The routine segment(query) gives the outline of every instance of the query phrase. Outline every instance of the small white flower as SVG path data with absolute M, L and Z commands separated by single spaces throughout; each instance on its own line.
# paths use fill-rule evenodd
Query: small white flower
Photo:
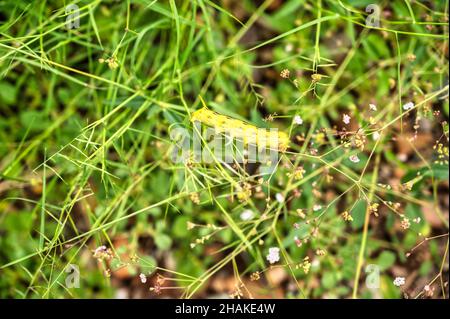
M 415 106 L 413 102 L 409 102 L 403 105 L 403 107 L 404 110 L 409 110 L 413 108 L 415 107 L 413 106 Z
M 358 156 L 357 155 L 353 155 L 349 157 L 349 159 L 351 162 L 356 163 L 360 162 L 360 160 Z
M 280 74 L 281 77 L 284 78 L 289 78 L 290 76 L 290 71 L 287 69 L 283 69 Z
M 311 267 L 317 269 L 320 267 L 320 260 L 318 259 L 314 259 L 311 264 Z
M 397 155 L 397 158 L 402 162 L 406 162 L 408 158 L 408 155 L 404 153 L 401 153 Z
M 285 47 L 285 51 L 288 52 L 292 52 L 292 51 L 294 47 L 292 43 L 288 43 Z
M 317 204 L 313 206 L 313 211 L 318 211 L 322 209 L 322 206 Z
M 302 241 L 297 237 L 299 236 L 294 236 L 294 241 L 297 246 L 297 247 L 301 247 L 302 245 Z
M 413 219 L 413 222 L 417 223 L 417 224 L 421 222 L 421 217 L 416 217 L 418 218 Z
M 345 114 L 343 114 L 343 121 L 345 124 L 349 124 L 351 119 L 351 117 L 349 115 Z
M 378 140 L 380 137 L 380 133 L 376 131 L 376 132 L 373 133 L 372 137 L 374 141 Z
M 377 106 L 374 104 L 369 104 L 369 107 L 371 111 L 377 111 Z
M 112 258 L 113 256 L 112 250 L 108 248 L 104 245 L 102 245 L 95 249 L 94 254 L 93 252 L 93 257 L 100 260 L 106 259 L 108 260 Z
M 297 125 L 301 125 L 303 124 L 303 120 L 299 115 L 295 115 L 297 116 L 294 116 L 293 123 Z
M 273 247 L 269 248 L 269 253 L 266 258 L 270 263 L 271 264 L 278 262 L 280 259 L 280 254 L 279 256 L 280 249 L 276 247 Z
M 139 276 L 141 283 L 145 283 L 147 282 L 147 278 L 145 274 L 141 273 Z
M 106 252 L 107 251 L 107 247 L 104 245 L 97 247 L 94 252 L 94 256 L 95 255 Z
M 275 197 L 276 197 L 276 199 L 279 203 L 283 203 L 284 201 L 284 197 L 281 193 L 277 193 Z
M 393 284 L 398 287 L 399 287 L 405 284 L 405 278 L 403 277 L 396 277 L 394 281 L 393 280 Z
M 246 221 L 251 220 L 254 216 L 254 214 L 252 210 L 247 209 L 242 212 L 240 216 L 241 220 Z

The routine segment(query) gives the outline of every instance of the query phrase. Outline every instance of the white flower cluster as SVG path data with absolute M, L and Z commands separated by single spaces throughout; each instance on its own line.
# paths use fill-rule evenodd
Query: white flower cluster
M 354 163 L 356 163 L 360 162 L 360 160 L 358 156 L 356 155 L 351 155 L 349 158 L 350 161 Z
M 303 120 L 299 115 L 295 115 L 297 116 L 294 116 L 293 123 L 297 125 L 301 125 L 303 124 Z
M 409 102 L 403 105 L 403 109 L 406 111 L 414 108 L 414 106 L 415 106 L 413 102 Z
M 241 220 L 246 221 L 253 219 L 254 215 L 253 211 L 248 209 L 247 209 L 243 211 L 240 216 Z
M 280 249 L 276 247 L 272 247 L 270 248 L 269 249 L 269 254 L 267 255 L 267 259 L 271 265 L 272 264 L 278 262 L 280 259 L 280 254 L 279 256 Z
M 396 277 L 393 282 L 394 285 L 398 287 L 403 286 L 405 283 L 405 278 L 403 277 Z

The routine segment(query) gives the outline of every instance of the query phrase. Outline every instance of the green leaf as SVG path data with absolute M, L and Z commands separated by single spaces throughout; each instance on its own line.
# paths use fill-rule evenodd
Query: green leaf
M 321 281 L 324 288 L 326 289 L 330 289 L 334 287 L 335 286 L 337 282 L 337 278 L 334 272 L 326 272 L 323 276 Z
M 393 253 L 393 252 L 385 250 L 378 256 L 377 260 L 377 264 L 380 268 L 381 271 L 385 270 L 392 266 L 395 262 L 396 258 L 396 254 Z
M 7 82 L 0 82 L 0 102 L 10 105 L 14 104 L 16 101 L 17 90 L 16 87 Z
M 160 233 L 155 236 L 155 243 L 157 247 L 161 250 L 167 250 L 171 247 L 172 243 L 172 240 L 168 235 Z
M 156 260 L 153 256 L 147 255 L 146 256 L 142 256 L 139 261 L 139 265 L 141 268 L 141 270 L 147 274 L 155 269 L 157 265 L 157 261 Z
M 175 220 L 172 230 L 174 235 L 175 236 L 179 238 L 183 238 L 187 236 L 189 232 L 188 231 L 187 226 L 188 220 L 189 222 L 191 218 L 188 216 L 178 216 Z
M 366 210 L 366 203 L 363 201 L 359 201 L 355 206 L 351 213 L 352 214 L 353 220 L 351 224 L 354 229 L 358 229 L 362 227 L 364 223 L 365 216 Z
M 421 266 L 420 267 L 419 272 L 421 276 L 425 276 L 429 274 L 432 269 L 433 265 L 432 261 L 430 260 L 426 260 L 428 261 L 423 262 Z

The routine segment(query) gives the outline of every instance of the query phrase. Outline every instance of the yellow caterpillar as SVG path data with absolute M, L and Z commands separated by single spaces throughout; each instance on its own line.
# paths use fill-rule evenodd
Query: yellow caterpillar
M 206 125 L 214 128 L 219 132 L 226 132 L 232 136 L 243 140 L 245 144 L 253 143 L 259 146 L 273 147 L 274 145 L 280 152 L 285 152 L 289 145 L 289 138 L 286 133 L 277 131 L 271 131 L 248 124 L 243 121 L 231 118 L 220 114 L 210 110 L 205 106 L 204 107 L 192 113 L 190 120 L 193 122 L 198 121 Z

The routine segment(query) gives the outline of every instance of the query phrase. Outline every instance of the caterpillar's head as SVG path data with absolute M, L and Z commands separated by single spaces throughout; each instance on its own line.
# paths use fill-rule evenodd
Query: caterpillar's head
M 190 121 L 192 122 L 197 121 L 204 122 L 207 117 L 209 110 L 205 107 L 202 108 L 198 110 L 193 112 L 191 115 Z
M 191 119 L 190 117 L 191 122 L 198 121 L 203 122 L 205 123 L 211 114 L 212 113 L 208 108 L 205 102 L 201 96 L 200 95 L 198 96 L 203 106 L 202 108 L 196 111 L 194 111 L 191 115 Z

